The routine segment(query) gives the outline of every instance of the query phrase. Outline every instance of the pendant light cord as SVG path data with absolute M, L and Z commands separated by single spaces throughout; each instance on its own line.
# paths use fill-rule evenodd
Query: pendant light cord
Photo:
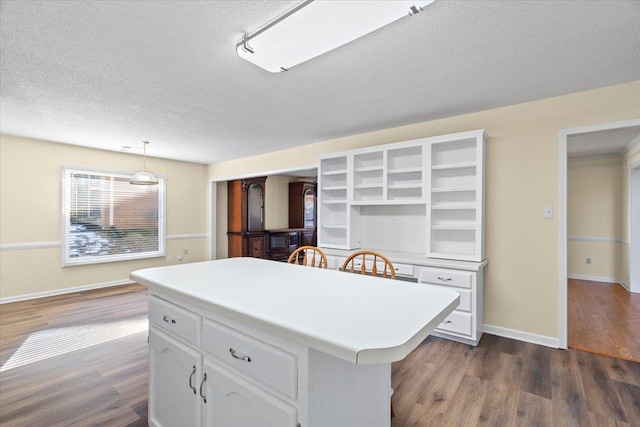
M 146 145 L 150 143 L 147 141 L 143 141 L 143 171 L 146 172 Z

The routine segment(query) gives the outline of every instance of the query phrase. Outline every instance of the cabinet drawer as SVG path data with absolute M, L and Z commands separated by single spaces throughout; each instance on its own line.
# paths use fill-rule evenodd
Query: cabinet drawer
M 455 289 L 460 295 L 460 300 L 459 304 L 456 308 L 456 310 L 468 312 L 472 312 L 472 291 L 464 289 L 457 288 Z M 424 286 L 428 286 L 441 287 L 434 285 L 428 284 Z
M 398 264 L 394 263 L 393 265 L 395 270 L 396 275 L 410 277 L 415 277 L 414 266 L 412 265 L 402 264 Z
M 148 313 L 149 321 L 161 329 L 170 333 L 186 341 L 197 345 L 199 341 L 198 339 L 199 335 L 201 316 L 177 305 L 150 295 L 148 302 Z
M 272 388 L 292 398 L 297 398 L 297 359 L 295 355 L 255 339 L 235 330 L 209 319 L 205 319 L 203 330 L 203 346 L 204 351 L 216 357 L 230 366 L 242 371 Z
M 454 311 L 435 329 L 438 330 L 457 333 L 459 334 L 471 336 L 472 332 L 472 317 L 471 313 L 466 313 Z
M 414 277 L 414 266 L 405 264 L 397 264 L 393 263 L 394 270 L 396 276 Z M 382 262 L 378 261 L 376 264 L 376 270 L 380 276 L 384 270 L 385 266 L 385 262 L 383 260 Z M 362 260 L 355 260 L 353 263 L 354 270 L 359 271 L 362 266 Z M 367 260 L 365 268 L 366 268 L 367 273 L 371 273 L 373 265 L 372 260 Z M 341 269 L 345 259 L 341 259 L 340 269 Z
M 422 268 L 420 274 L 419 280 L 422 282 L 448 286 L 467 288 L 471 288 L 472 284 L 472 279 L 473 273 L 452 270 L 432 268 Z

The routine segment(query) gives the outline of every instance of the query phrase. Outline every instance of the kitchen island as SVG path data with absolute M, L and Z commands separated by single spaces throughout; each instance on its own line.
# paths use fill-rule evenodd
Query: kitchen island
M 407 356 L 459 303 L 459 293 L 449 289 L 436 289 L 419 284 L 249 258 L 232 258 L 220 260 L 140 270 L 131 274 L 130 279 L 149 287 L 149 370 L 149 424 L 153 426 L 187 426 L 259 427 L 389 426 L 390 364 Z

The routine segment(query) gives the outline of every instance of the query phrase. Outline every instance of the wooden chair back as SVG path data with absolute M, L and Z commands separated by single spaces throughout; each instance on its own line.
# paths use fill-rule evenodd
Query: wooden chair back
M 377 276 L 379 275 L 384 278 L 395 279 L 395 270 L 390 260 L 382 254 L 375 251 L 367 250 L 361 250 L 353 253 L 344 261 L 341 270 L 354 273 L 365 274 L 369 274 L 373 276 Z
M 312 246 L 301 246 L 292 253 L 288 259 L 287 263 L 322 268 L 327 268 L 328 261 L 326 256 L 323 251 L 316 247 Z

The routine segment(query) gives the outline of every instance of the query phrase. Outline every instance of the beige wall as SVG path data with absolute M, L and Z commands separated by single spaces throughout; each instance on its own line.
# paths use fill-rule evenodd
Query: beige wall
M 98 150 L 0 134 L 0 245 L 61 241 L 61 177 L 63 165 L 81 166 L 111 170 L 136 171 L 141 167 L 141 156 Z M 136 269 L 175 263 L 179 254 L 186 248 L 188 253 L 182 262 L 202 261 L 208 258 L 209 239 L 205 237 L 171 239 L 167 241 L 167 254 L 173 258 L 171 263 L 162 258 L 61 268 L 61 247 L 37 249 L 0 250 L 0 298 L 49 292 L 62 289 L 126 280 L 130 272 Z M 148 169 L 166 176 L 166 233 L 169 237 L 179 235 L 204 235 L 208 232 L 207 221 L 207 167 L 203 165 L 152 158 L 147 158 Z
M 288 207 L 289 203 L 288 194 L 288 184 L 296 179 L 295 178 L 277 175 L 267 177 L 265 191 L 265 227 L 267 230 L 272 229 L 277 229 L 288 228 Z
M 623 158 L 618 157 L 599 157 L 569 161 L 567 176 L 567 192 L 568 266 L 568 275 L 573 277 L 614 282 L 619 280 L 619 265 L 621 256 L 623 211 Z M 591 258 L 591 264 L 586 263 L 587 258 Z
M 559 337 L 558 326 L 558 221 L 543 219 L 542 211 L 545 206 L 558 206 L 558 134 L 561 129 L 640 118 L 640 80 L 630 83 L 491 110 L 337 139 L 253 157 L 209 165 L 208 180 L 215 181 L 232 176 L 255 175 L 268 170 L 284 170 L 316 164 L 320 154 L 366 146 L 484 128 L 488 134 L 486 172 L 486 252 L 489 263 L 485 271 L 485 324 L 553 337 Z M 226 230 L 226 205 L 217 208 L 219 230 Z M 218 232 L 218 249 L 225 236 Z M 225 214 L 224 224 L 219 220 Z

